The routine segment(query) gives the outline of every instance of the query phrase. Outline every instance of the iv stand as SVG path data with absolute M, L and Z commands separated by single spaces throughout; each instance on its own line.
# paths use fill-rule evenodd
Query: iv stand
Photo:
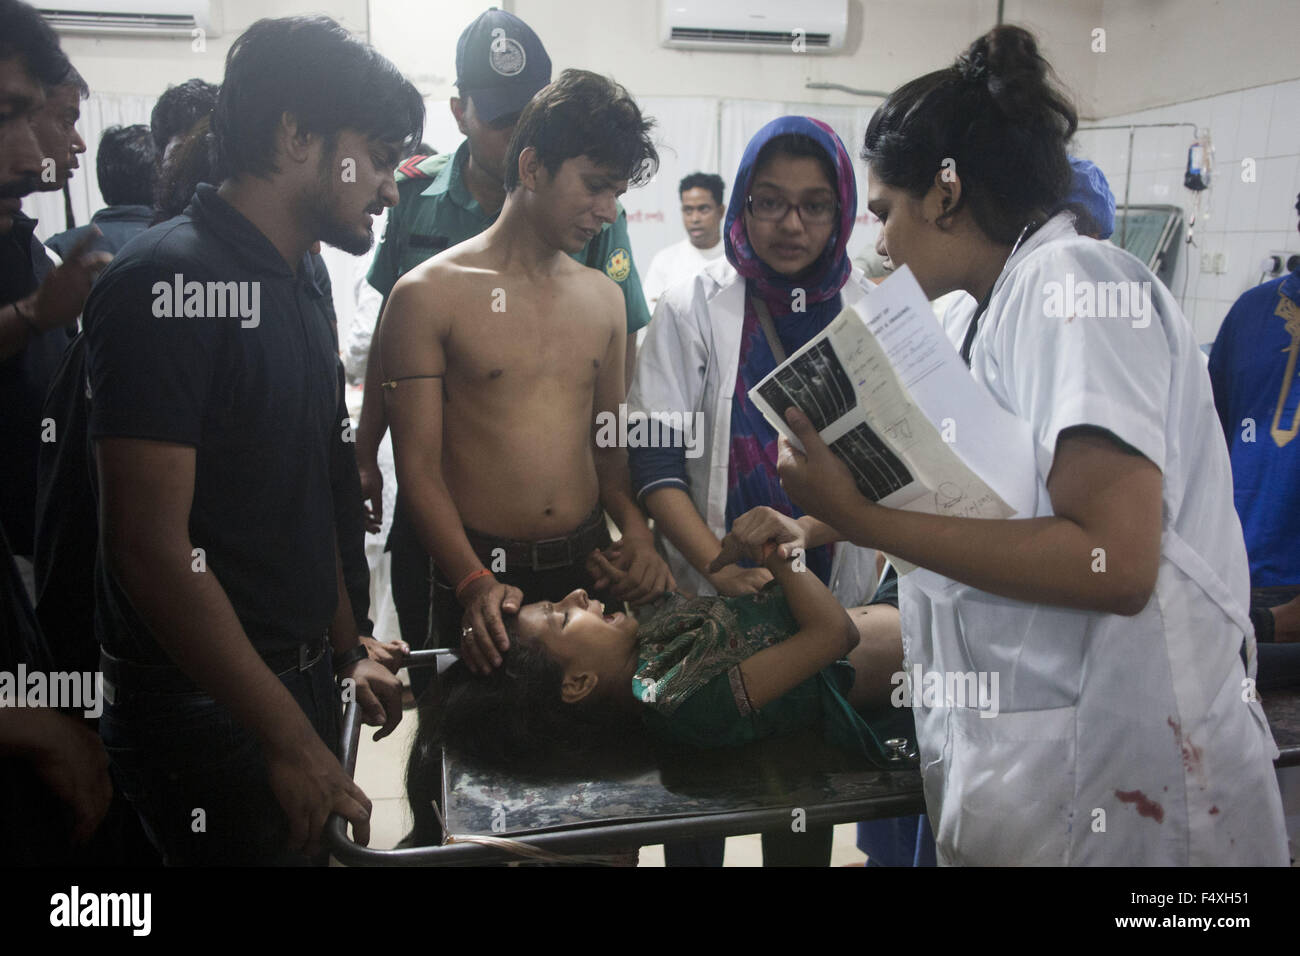
M 1124 201 L 1125 215 L 1121 225 L 1120 247 L 1125 247 L 1129 203 L 1131 183 L 1131 171 L 1133 159 L 1133 151 L 1135 131 L 1139 128 L 1177 128 L 1189 126 L 1195 131 L 1199 129 L 1194 123 L 1184 122 L 1172 122 L 1168 123 L 1153 123 L 1102 125 L 1078 128 L 1077 132 L 1088 131 L 1122 129 L 1128 129 L 1128 148 L 1126 168 Z

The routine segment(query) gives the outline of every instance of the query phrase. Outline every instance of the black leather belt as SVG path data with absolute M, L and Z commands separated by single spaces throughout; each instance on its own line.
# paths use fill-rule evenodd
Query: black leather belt
M 608 529 L 605 523 L 603 509 L 597 508 L 577 530 L 566 536 L 530 542 L 501 538 L 466 529 L 466 535 L 476 554 L 490 568 L 503 551 L 507 570 L 531 570 L 536 572 L 561 568 L 584 561 L 591 552 L 605 546 L 609 541 Z
M 142 664 L 115 657 L 101 648 L 100 669 L 103 675 L 106 695 L 110 702 L 117 702 L 125 693 L 200 693 L 204 692 L 180 668 L 170 664 Z M 330 646 L 327 638 L 323 637 L 315 641 L 261 655 L 264 662 L 277 676 L 292 670 L 305 671 L 315 665 L 328 651 Z

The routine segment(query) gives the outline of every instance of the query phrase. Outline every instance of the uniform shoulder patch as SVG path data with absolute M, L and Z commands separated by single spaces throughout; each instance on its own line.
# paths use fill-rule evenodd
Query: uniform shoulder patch
M 629 252 L 624 247 L 616 247 L 608 256 L 604 265 L 604 270 L 609 277 L 615 281 L 621 283 L 628 277 L 631 269 L 631 260 Z
M 396 168 L 395 175 L 407 179 L 432 179 L 435 174 L 421 169 L 421 164 L 432 157 L 417 155 L 406 159 Z

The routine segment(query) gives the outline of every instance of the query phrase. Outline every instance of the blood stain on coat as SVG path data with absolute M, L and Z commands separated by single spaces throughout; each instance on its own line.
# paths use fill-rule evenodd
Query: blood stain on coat
M 1166 722 L 1173 730 L 1180 748 L 1185 769 L 1189 774 L 1196 775 L 1200 781 L 1202 789 L 1205 789 L 1202 761 L 1203 753 L 1201 748 L 1185 740 L 1182 735 L 1180 723 L 1169 717 Z
M 1140 816 L 1154 818 L 1158 824 L 1163 822 L 1164 812 L 1162 805 L 1151 800 L 1140 790 L 1128 791 L 1115 790 L 1115 796 L 1123 802 L 1135 804 L 1136 809 Z

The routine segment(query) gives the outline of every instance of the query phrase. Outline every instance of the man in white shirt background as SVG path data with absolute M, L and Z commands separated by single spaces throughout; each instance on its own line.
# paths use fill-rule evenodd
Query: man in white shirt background
M 688 234 L 687 238 L 664 249 L 656 254 L 643 281 L 643 288 L 652 316 L 660 296 L 668 289 L 690 278 L 706 263 L 722 256 L 724 251 L 720 229 L 726 208 L 723 203 L 724 181 L 716 174 L 695 172 L 682 179 L 679 185 L 683 223 Z

